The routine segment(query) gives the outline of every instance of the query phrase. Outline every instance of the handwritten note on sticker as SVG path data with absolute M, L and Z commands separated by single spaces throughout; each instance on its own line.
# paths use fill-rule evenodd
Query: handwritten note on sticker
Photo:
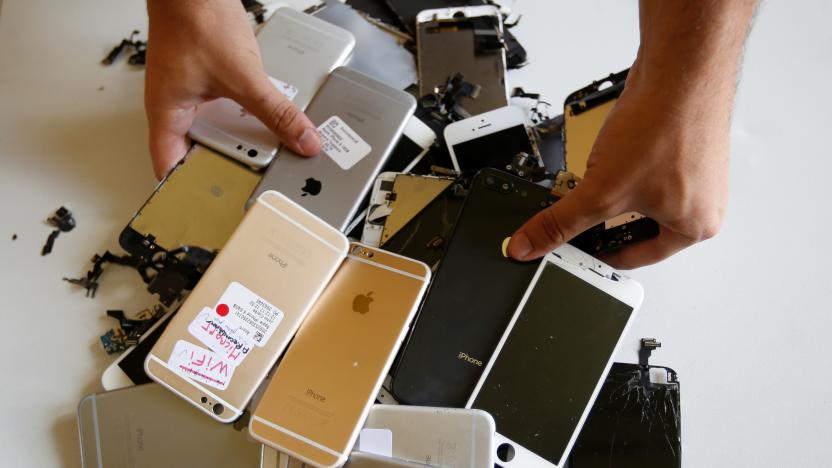
M 343 170 L 348 170 L 354 165 L 371 152 L 371 147 L 338 116 L 332 116 L 321 125 L 318 128 L 322 141 L 322 151 L 339 165 Z
M 214 309 L 229 328 L 235 330 L 236 336 L 243 337 L 250 343 L 262 347 L 268 342 L 274 331 L 283 319 L 284 315 L 282 311 L 261 297 L 238 282 L 232 282 L 220 298 Z
M 168 367 L 181 375 L 223 391 L 227 388 L 234 371 L 234 366 L 229 364 L 222 356 L 184 340 L 178 340 L 168 360 Z
M 298 92 L 298 88 L 292 85 L 286 83 L 278 79 L 273 77 L 268 77 L 272 83 L 278 90 L 282 94 L 291 101 L 296 96 Z
M 238 366 L 250 352 L 252 347 L 246 335 L 239 333 L 238 328 L 231 327 L 220 315 L 216 310 L 205 307 L 194 319 L 189 325 L 188 330 L 193 336 L 216 353 L 227 360 L 231 365 Z

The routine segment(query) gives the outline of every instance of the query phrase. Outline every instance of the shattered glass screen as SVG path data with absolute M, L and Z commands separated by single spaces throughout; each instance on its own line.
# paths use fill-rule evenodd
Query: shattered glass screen
M 636 364 L 615 363 L 612 368 L 600 392 L 572 450 L 569 461 L 569 468 L 606 468 L 612 466 L 619 468 L 681 468 L 681 416 L 679 383 L 672 369 L 650 366 L 651 370 L 664 372 L 670 377 L 666 383 L 654 383 L 644 377 L 644 371 Z
M 558 464 L 582 414 L 585 409 L 631 313 L 632 308 L 553 264 L 547 262 L 472 407 L 490 412 L 495 419 L 497 432 L 554 464 Z
M 453 146 L 454 153 L 461 171 L 466 172 L 472 172 L 485 167 L 491 167 L 502 169 L 512 162 L 514 156 L 521 151 L 531 155 L 534 154 L 526 129 L 523 125 L 517 125 L 491 134 L 457 144 Z

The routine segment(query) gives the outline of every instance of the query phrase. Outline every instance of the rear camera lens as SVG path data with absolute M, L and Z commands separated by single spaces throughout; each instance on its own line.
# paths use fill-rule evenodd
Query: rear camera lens
M 254 149 L 250 149 L 247 153 L 248 156 L 252 158 L 253 158 L 257 157 L 258 153 L 258 151 Z
M 214 405 L 212 409 L 215 414 L 219 416 L 220 415 L 224 412 L 224 407 L 222 404 L 218 403 Z

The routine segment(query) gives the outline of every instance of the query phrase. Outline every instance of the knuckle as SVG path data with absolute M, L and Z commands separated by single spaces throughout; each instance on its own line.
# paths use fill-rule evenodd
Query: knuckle
M 553 210 L 546 210 L 541 213 L 541 224 L 542 232 L 548 242 L 555 244 L 561 244 L 567 241 L 562 226 Z
M 285 99 L 275 104 L 268 112 L 268 126 L 274 130 L 281 130 L 290 127 L 297 119 L 300 113 L 300 112 L 289 100 Z
M 721 212 L 715 211 L 702 216 L 694 226 L 694 236 L 695 240 L 700 241 L 710 239 L 716 236 L 721 228 L 722 220 Z

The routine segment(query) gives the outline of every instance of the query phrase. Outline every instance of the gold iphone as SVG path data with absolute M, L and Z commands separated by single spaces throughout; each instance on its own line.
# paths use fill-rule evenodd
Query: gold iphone
M 361 427 L 398 350 L 428 284 L 430 271 L 424 263 L 355 243 L 350 245 L 350 253 L 307 317 L 277 368 L 250 420 L 249 431 L 255 439 L 314 466 L 329 467 L 343 464 L 355 442 Z
M 230 422 L 237 418 L 288 343 L 346 255 L 349 243 L 344 235 L 278 192 L 268 191 L 258 198 L 152 349 L 145 361 L 145 372 L 153 379 L 219 421 Z

